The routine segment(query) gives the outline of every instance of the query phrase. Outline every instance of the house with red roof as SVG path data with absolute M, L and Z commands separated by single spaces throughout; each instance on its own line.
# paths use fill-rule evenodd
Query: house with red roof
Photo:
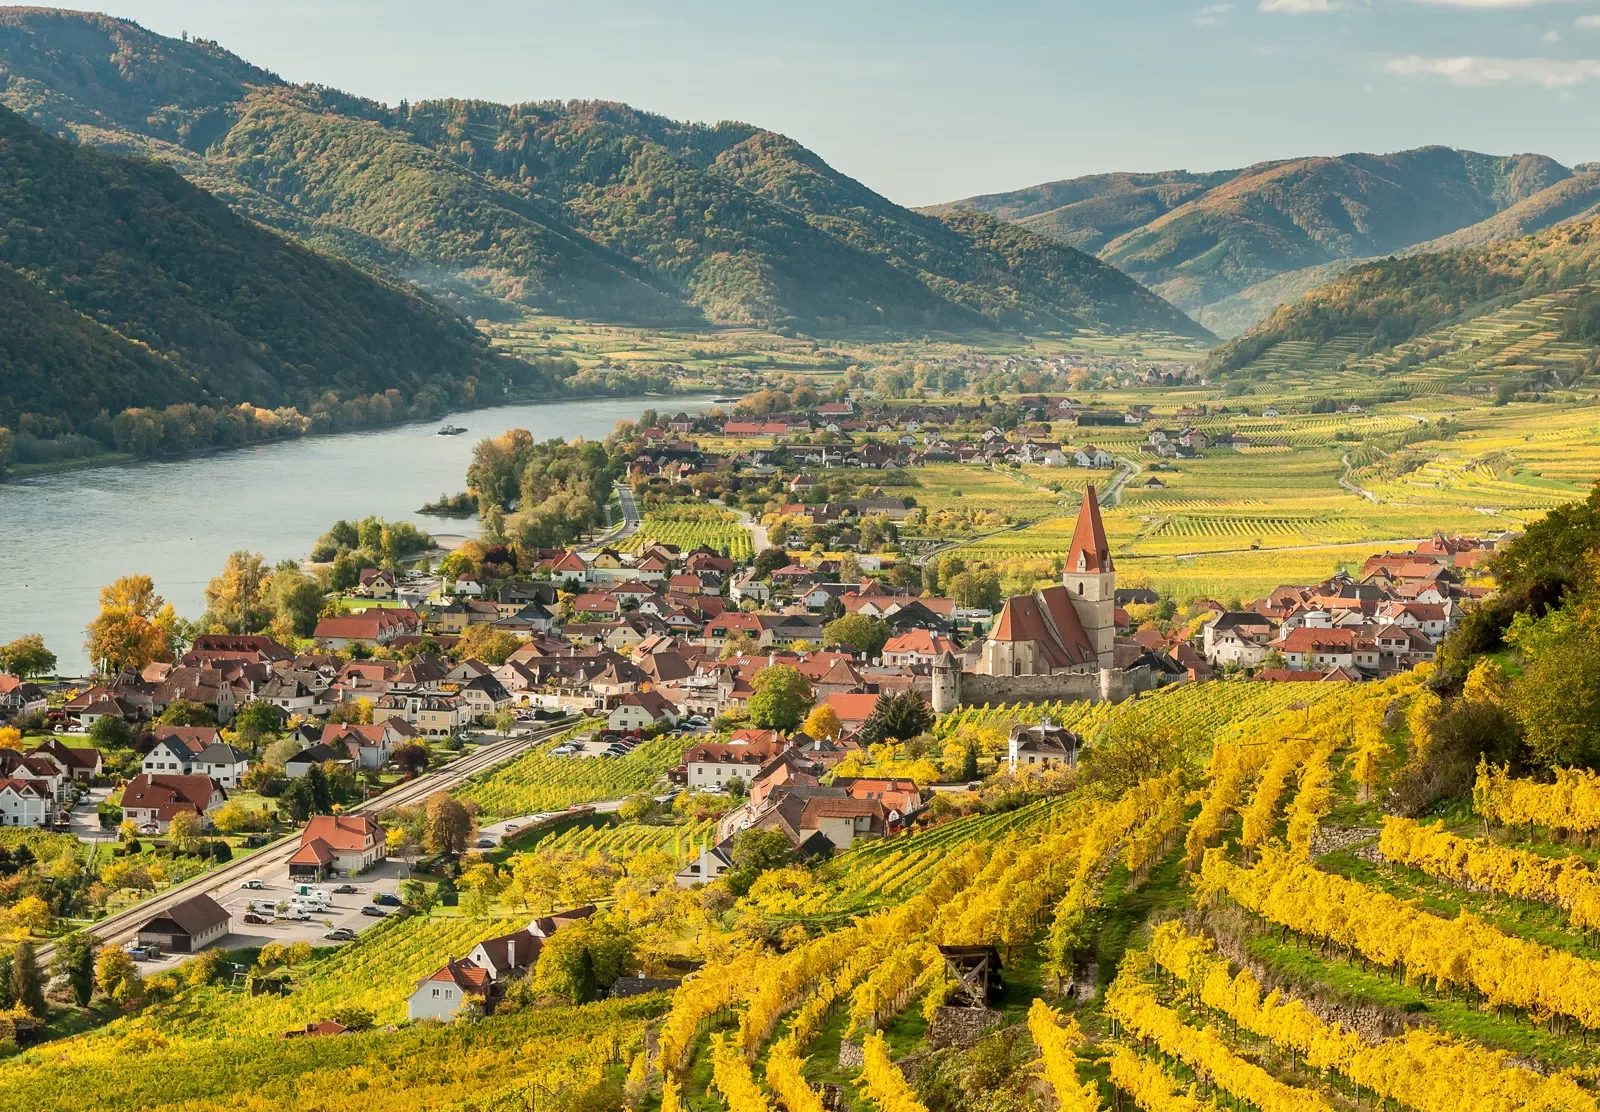
M 609 714 L 607 723 L 609 728 L 616 730 L 644 729 L 661 724 L 674 727 L 678 721 L 678 713 L 676 705 L 655 690 L 637 691 L 627 694 Z
M 491 1006 L 491 994 L 496 985 L 489 972 L 469 959 L 449 959 L 437 970 L 420 980 L 408 1000 L 408 1018 L 414 1021 L 423 1020 L 450 1021 L 463 1011 L 485 1013 Z
M 959 649 L 949 637 L 923 629 L 914 629 L 892 637 L 885 643 L 882 653 L 883 664 L 891 666 L 929 666 L 946 652 L 956 653 Z
M 130 779 L 124 789 L 121 804 L 125 817 L 133 821 L 142 829 L 152 828 L 160 832 L 165 832 L 172 818 L 179 813 L 187 812 L 201 817 L 203 823 L 209 822 L 209 815 L 226 803 L 227 794 L 224 788 L 208 775 L 141 774 Z
M 322 881 L 331 875 L 354 876 L 371 868 L 386 858 L 386 833 L 374 817 L 366 815 L 319 815 L 312 817 L 302 832 L 299 848 L 289 860 L 289 875 L 295 879 Z
M 879 697 L 877 694 L 855 693 L 832 693 L 827 696 L 826 701 L 833 709 L 840 719 L 842 729 L 846 732 L 852 732 L 859 729 L 871 715 Z
M 406 625 L 387 608 L 374 607 L 361 613 L 319 619 L 312 636 L 318 643 L 334 650 L 344 649 L 357 642 L 373 645 L 388 645 L 394 638 L 407 630 Z

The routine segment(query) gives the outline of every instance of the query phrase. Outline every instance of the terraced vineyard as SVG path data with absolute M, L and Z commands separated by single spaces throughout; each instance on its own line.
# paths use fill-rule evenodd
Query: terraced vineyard
M 619 857 L 652 849 L 681 858 L 696 852 L 701 845 L 715 843 L 716 820 L 707 820 L 680 825 L 663 826 L 634 823 L 618 825 L 612 822 L 573 826 L 552 835 L 534 838 L 519 844 L 520 848 L 545 852 L 587 854 L 595 851 Z
M 654 788 L 668 769 L 677 766 L 684 746 L 679 738 L 666 736 L 645 742 L 623 757 L 559 757 L 548 755 L 558 738 L 487 774 L 470 779 L 453 794 L 477 803 L 485 816 L 511 817 L 564 809 L 575 805 L 621 797 Z
M 621 552 L 638 552 L 649 540 L 675 545 L 687 552 L 703 545 L 737 560 L 747 560 L 754 554 L 750 535 L 734 514 L 709 506 L 674 505 L 646 512 L 637 531 L 617 546 Z

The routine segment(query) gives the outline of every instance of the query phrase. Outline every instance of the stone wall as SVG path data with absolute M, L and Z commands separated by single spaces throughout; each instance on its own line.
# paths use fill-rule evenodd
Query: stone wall
M 986 1034 L 1002 1024 L 1003 1018 L 1002 1013 L 986 1008 L 944 1007 L 938 1009 L 931 1025 L 929 1037 L 930 1046 L 935 1049 L 958 1046 L 964 1047 L 973 1045 Z
M 984 674 L 963 672 L 960 677 L 959 698 L 961 705 L 989 706 L 1023 702 L 1102 701 L 1102 682 L 1099 672 L 1052 675 L 991 676 Z M 1124 673 L 1115 670 L 1109 674 L 1110 701 L 1119 701 L 1126 696 Z

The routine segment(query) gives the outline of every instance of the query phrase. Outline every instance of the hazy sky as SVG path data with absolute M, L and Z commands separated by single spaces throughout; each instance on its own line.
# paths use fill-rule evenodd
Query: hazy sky
M 915 205 L 1109 170 L 1211 169 L 1300 154 L 1396 149 L 1432 143 L 1503 153 L 1538 150 L 1568 163 L 1600 159 L 1600 0 L 1239 0 L 1233 3 L 1177 3 L 1170 0 L 971 0 L 816 0 L 794 3 L 493 0 L 323 0 L 127 0 L 106 8 L 159 32 L 207 37 L 292 81 L 315 81 L 386 101 L 451 95 L 509 101 L 611 98 L 684 120 L 740 119 L 792 135 L 850 174 L 901 203 Z

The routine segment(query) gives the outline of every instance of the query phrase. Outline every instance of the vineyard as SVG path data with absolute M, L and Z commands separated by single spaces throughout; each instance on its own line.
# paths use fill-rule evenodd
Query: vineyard
M 702 546 L 740 561 L 749 560 L 753 555 L 751 536 L 735 515 L 715 507 L 691 504 L 649 509 L 643 516 L 638 531 L 617 545 L 620 552 L 638 552 L 650 541 L 674 545 L 686 552 Z
M 502 767 L 470 780 L 454 793 L 462 799 L 476 801 L 485 817 L 511 817 L 554 811 L 585 803 L 618 798 L 653 788 L 667 770 L 677 765 L 683 749 L 681 739 L 662 737 L 645 742 L 620 758 L 559 757 L 548 755 L 560 739 L 556 739 Z
M 634 823 L 619 825 L 604 821 L 589 825 L 575 825 L 545 836 L 534 835 L 518 842 L 519 849 L 578 854 L 600 853 L 621 856 L 652 850 L 669 854 L 676 858 L 686 856 L 696 851 L 700 845 L 715 842 L 715 820 L 672 826 L 663 826 Z
M 1002 782 L 943 802 L 902 835 L 858 841 L 824 861 L 775 863 L 738 893 L 686 889 L 612 864 L 685 854 L 715 836 L 710 821 L 670 827 L 589 819 L 541 836 L 507 866 L 520 879 L 552 867 L 611 867 L 597 925 L 629 930 L 637 968 L 694 968 L 672 993 L 577 1006 L 520 1004 L 475 1023 L 404 1025 L 334 1040 L 282 1040 L 280 1033 L 350 1006 L 396 1024 L 415 977 L 523 919 L 442 914 L 390 921 L 293 969 L 287 996 L 255 996 L 222 983 L 190 988 L 93 1031 L 0 1061 L 0 1082 L 29 1108 L 192 1109 L 344 1106 L 666 1112 L 975 1112 L 984 1109 L 1097 1112 L 1136 1106 L 1151 1112 L 1361 1112 L 1368 1107 L 1426 1112 L 1600 1112 L 1600 948 L 1600 873 L 1587 840 L 1600 825 L 1600 776 L 1574 769 L 1538 780 L 1483 762 L 1470 793 L 1422 819 L 1384 812 L 1384 803 L 1435 741 L 1441 701 L 1416 673 L 1358 685 L 1224 682 L 1177 686 L 1121 703 L 964 708 L 937 721 L 940 739 L 1002 735 L 1014 724 L 1052 719 L 1092 737 L 1075 774 Z M 468 790 L 511 811 L 541 809 L 550 792 L 610 796 L 656 776 L 675 751 L 653 742 L 621 761 L 565 760 L 535 752 Z M 990 954 L 1004 976 L 986 1015 L 996 1032 L 972 1044 L 945 1034 L 969 1011 L 948 954 Z
M 406 1001 L 418 979 L 438 968 L 449 957 L 463 957 L 477 941 L 521 928 L 528 920 L 438 914 L 384 920 L 344 946 L 319 952 L 308 964 L 293 970 L 293 989 L 285 996 L 263 995 L 250 997 L 237 988 L 212 985 L 151 1009 L 136 1023 L 144 1025 L 157 1024 L 166 1034 L 186 1038 L 209 1039 L 238 1036 L 270 1037 L 306 1023 L 328 1018 L 334 1009 L 353 1006 L 371 1011 L 380 1025 L 405 1019 Z M 107 1032 L 114 1035 L 121 1029 L 114 1024 Z

